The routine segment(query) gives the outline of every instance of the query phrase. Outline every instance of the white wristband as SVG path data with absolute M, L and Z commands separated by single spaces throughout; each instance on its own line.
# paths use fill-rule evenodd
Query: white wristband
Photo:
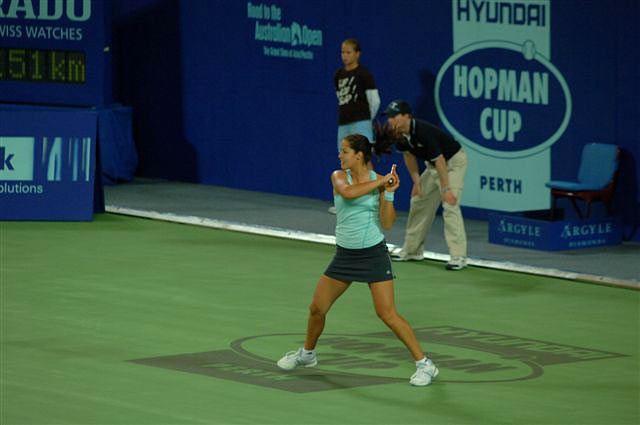
M 391 192 L 385 191 L 384 194 L 384 200 L 387 201 L 393 202 L 394 200 L 394 198 L 395 192 Z

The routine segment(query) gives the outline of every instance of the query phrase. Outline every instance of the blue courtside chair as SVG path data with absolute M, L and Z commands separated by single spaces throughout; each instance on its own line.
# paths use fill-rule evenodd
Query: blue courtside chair
M 610 144 L 590 143 L 583 147 L 577 181 L 558 181 L 552 180 L 545 184 L 551 189 L 552 201 L 552 218 L 554 214 L 557 199 L 565 197 L 570 199 L 578 215 L 582 220 L 583 216 L 575 200 L 580 199 L 586 203 L 587 207 L 585 218 L 589 218 L 591 203 L 595 201 L 601 201 L 605 203 L 610 213 L 610 203 L 614 189 L 620 154 L 618 146 Z

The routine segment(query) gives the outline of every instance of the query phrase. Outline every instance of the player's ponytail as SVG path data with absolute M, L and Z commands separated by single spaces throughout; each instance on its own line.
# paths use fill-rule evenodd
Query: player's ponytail
M 380 156 L 383 154 L 392 154 L 391 147 L 398 141 L 399 137 L 397 133 L 392 129 L 388 122 L 383 125 L 378 121 L 374 121 L 374 132 L 375 142 L 373 146 L 376 156 Z
M 379 158 L 384 154 L 391 154 L 392 150 L 391 147 L 397 142 L 398 138 L 396 134 L 387 123 L 383 126 L 376 121 L 374 124 L 375 140 L 370 142 L 366 136 L 359 134 L 352 134 L 345 137 L 351 148 L 356 152 L 362 152 L 365 163 L 367 163 L 371 161 L 373 154 Z

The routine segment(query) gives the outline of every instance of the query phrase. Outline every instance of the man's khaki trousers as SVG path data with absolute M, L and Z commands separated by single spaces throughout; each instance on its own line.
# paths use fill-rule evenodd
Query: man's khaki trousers
M 458 200 L 455 206 L 442 201 L 440 182 L 436 168 L 427 163 L 427 168 L 421 175 L 422 194 L 412 197 L 402 252 L 408 255 L 422 255 L 424 248 L 424 242 L 431 228 L 438 207 L 443 204 L 444 235 L 451 256 L 467 256 L 467 247 L 466 234 L 460 206 L 467 166 L 467 156 L 462 147 L 447 163 L 449 187 Z

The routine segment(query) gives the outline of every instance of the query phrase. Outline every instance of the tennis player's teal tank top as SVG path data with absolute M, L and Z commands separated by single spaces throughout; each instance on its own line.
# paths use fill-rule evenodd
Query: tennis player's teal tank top
M 337 222 L 336 227 L 336 244 L 341 247 L 349 249 L 359 249 L 371 247 L 379 243 L 384 239 L 384 235 L 381 229 L 379 218 L 379 209 L 380 203 L 378 190 L 375 189 L 367 194 L 354 199 L 346 199 L 334 191 L 334 201 L 336 209 Z M 352 185 L 352 177 L 349 170 L 346 170 L 348 183 Z M 370 170 L 370 180 L 376 180 L 376 173 Z

